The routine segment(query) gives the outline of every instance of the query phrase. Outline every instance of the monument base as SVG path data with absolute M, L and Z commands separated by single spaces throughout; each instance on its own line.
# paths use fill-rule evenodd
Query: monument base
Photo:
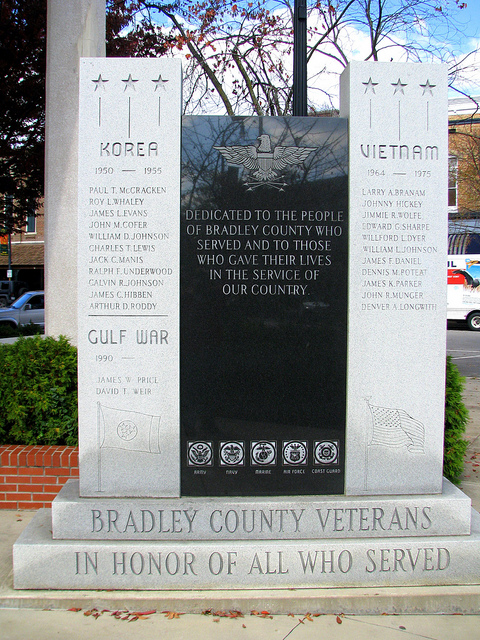
M 52 504 L 52 525 L 54 539 L 166 541 L 231 540 L 262 540 L 376 538 L 470 535 L 471 499 L 445 479 L 442 494 L 409 496 L 299 496 L 230 498 L 226 497 L 182 498 L 116 498 L 100 495 L 94 498 L 80 498 L 78 480 L 69 480 Z
M 348 498 L 302 498 L 295 503 L 287 498 L 270 501 L 259 499 L 238 500 L 180 499 L 175 506 L 172 500 L 147 500 L 136 506 L 137 511 L 121 511 L 134 502 L 127 499 L 76 499 L 69 506 L 65 496 L 76 492 L 76 483 L 70 483 L 54 504 L 54 512 L 67 509 L 71 522 L 90 522 L 92 539 L 53 539 L 57 528 L 49 510 L 40 510 L 14 545 L 14 589 L 69 589 L 158 590 L 263 589 L 402 586 L 473 585 L 480 582 L 480 515 L 472 509 L 470 533 L 463 513 L 470 499 L 446 482 L 442 496 L 414 496 L 407 508 L 404 497 Z M 242 541 L 237 534 L 227 531 L 237 526 L 237 516 L 245 514 L 245 523 L 251 523 L 252 512 L 257 513 L 257 522 L 263 522 L 265 536 Z M 280 539 L 282 531 L 275 531 L 275 515 L 285 533 L 291 509 L 295 512 L 296 538 Z M 309 508 L 325 531 L 314 536 L 308 526 Z M 196 518 L 202 519 L 202 511 L 209 514 L 210 535 L 206 526 L 195 531 Z M 143 529 L 157 528 L 157 540 L 141 538 Z M 118 539 L 99 539 L 100 524 Z M 365 537 L 350 537 L 356 521 Z M 335 538 L 328 534 L 327 524 L 331 517 L 333 524 Z M 441 519 L 445 532 L 438 533 Z M 219 537 L 211 538 L 216 529 Z

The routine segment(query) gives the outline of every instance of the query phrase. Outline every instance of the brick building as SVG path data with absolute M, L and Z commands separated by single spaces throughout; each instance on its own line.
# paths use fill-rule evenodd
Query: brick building
M 449 208 L 449 253 L 480 253 L 480 96 L 453 99 L 449 101 Z
M 25 228 L 22 233 L 14 234 L 11 237 L 11 262 L 13 274 L 13 280 L 25 282 L 29 290 L 44 289 L 44 225 L 43 204 L 35 215 L 27 216 L 27 223 Z M 0 255 L 0 280 L 7 280 L 8 255 Z

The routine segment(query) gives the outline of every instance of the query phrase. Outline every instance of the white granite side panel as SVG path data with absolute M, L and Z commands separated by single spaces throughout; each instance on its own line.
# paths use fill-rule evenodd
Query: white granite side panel
M 179 495 L 179 244 L 180 143 L 181 121 L 181 67 L 179 59 L 82 59 L 80 82 L 78 260 L 78 299 L 80 493 L 85 496 L 174 496 Z
M 342 76 L 341 93 L 341 117 L 349 117 L 350 187 L 349 319 L 346 493 L 351 495 L 436 493 L 441 491 L 443 450 L 446 324 L 447 169 L 448 155 L 447 124 L 447 69 L 445 65 L 376 63 L 352 63 Z

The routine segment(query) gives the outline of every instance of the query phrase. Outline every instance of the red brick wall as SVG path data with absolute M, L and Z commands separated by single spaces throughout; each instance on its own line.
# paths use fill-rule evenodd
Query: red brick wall
M 57 446 L 37 446 L 4 445 L 0 447 L 0 509 L 37 509 L 43 507 L 50 507 L 52 501 L 68 479 L 78 477 L 78 451 L 77 447 Z

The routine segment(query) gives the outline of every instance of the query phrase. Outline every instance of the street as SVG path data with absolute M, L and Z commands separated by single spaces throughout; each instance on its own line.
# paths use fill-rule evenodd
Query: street
M 472 377 L 476 377 L 480 376 L 480 332 L 468 330 L 466 323 L 454 322 L 449 322 L 447 334 L 447 354 L 452 356 L 452 361 L 458 368 L 462 376 Z

